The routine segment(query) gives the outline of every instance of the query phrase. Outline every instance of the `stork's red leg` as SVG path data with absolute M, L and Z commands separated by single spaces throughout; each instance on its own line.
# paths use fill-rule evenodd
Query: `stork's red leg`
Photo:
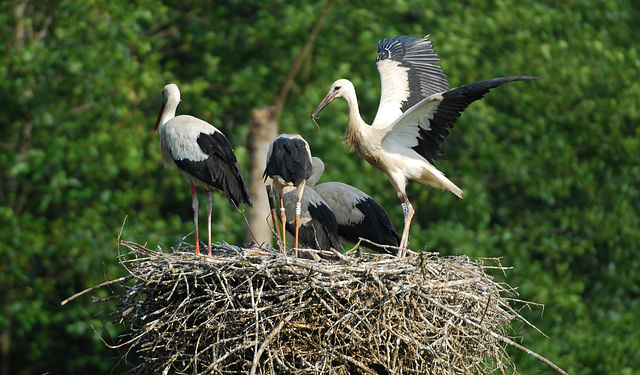
M 200 253 L 199 246 L 198 222 L 198 200 L 195 188 L 193 182 L 190 182 L 191 189 L 192 195 L 192 206 L 194 213 L 195 238 L 195 253 L 198 254 Z
M 210 186 L 207 187 L 208 192 L 207 203 L 208 227 L 208 244 L 209 256 L 213 255 L 212 254 L 211 233 L 211 228 L 212 202 L 212 193 L 210 190 Z

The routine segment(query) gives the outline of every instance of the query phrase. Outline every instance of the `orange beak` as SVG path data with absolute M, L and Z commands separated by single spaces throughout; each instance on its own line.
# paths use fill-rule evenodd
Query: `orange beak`
M 318 106 L 311 116 L 311 118 L 315 119 L 319 113 L 335 99 L 335 95 L 330 91 L 325 97 L 321 103 Z

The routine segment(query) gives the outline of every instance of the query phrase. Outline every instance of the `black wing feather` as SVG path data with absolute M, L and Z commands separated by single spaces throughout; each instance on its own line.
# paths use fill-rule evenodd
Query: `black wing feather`
M 367 197 L 356 204 L 354 208 L 361 211 L 364 215 L 364 219 L 361 223 L 339 224 L 338 233 L 350 242 L 357 243 L 361 237 L 378 244 L 398 247 L 401 239 L 384 208 L 376 201 L 372 197 Z M 379 253 L 385 253 L 393 255 L 397 255 L 397 249 L 373 245 L 367 242 L 360 243 L 370 249 Z
M 445 153 L 441 146 L 445 138 L 463 111 L 473 102 L 480 99 L 493 88 L 509 82 L 525 80 L 537 80 L 546 79 L 541 77 L 519 76 L 513 76 L 509 77 L 502 77 L 481 81 L 455 88 L 441 94 L 443 98 L 429 123 L 429 129 L 420 128 L 419 133 L 419 144 L 412 148 L 417 152 L 428 160 L 433 164 L 436 161 L 445 161 L 446 157 Z
M 277 138 L 273 141 L 272 148 L 272 152 L 268 160 L 263 176 L 264 178 L 268 177 L 279 176 L 287 182 L 291 182 L 296 187 L 304 180 L 308 179 L 311 175 L 312 171 L 312 164 L 306 142 L 301 139 L 292 138 L 292 139 Z
M 203 161 L 196 162 L 187 159 L 175 162 L 177 166 L 188 172 L 207 184 L 224 192 L 228 199 L 236 208 L 243 202 L 252 207 L 252 201 L 241 171 L 232 147 L 227 138 L 220 132 L 217 131 L 213 133 L 200 133 L 197 139 L 197 142 L 203 152 L 209 156 L 208 158 Z
M 316 204 L 309 204 L 307 208 L 309 214 L 312 218 L 306 224 L 300 225 L 299 232 L 299 242 L 302 247 L 321 250 L 328 250 L 332 248 L 339 250 L 341 249 L 338 234 L 338 224 L 335 216 L 328 206 L 321 202 Z M 286 227 L 288 232 L 295 233 L 294 220 L 288 220 Z

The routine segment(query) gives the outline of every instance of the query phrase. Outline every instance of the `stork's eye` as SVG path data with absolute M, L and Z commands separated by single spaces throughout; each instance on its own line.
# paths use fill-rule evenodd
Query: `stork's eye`
M 341 86 L 336 86 L 335 88 L 334 86 L 334 91 L 336 91 L 341 89 Z

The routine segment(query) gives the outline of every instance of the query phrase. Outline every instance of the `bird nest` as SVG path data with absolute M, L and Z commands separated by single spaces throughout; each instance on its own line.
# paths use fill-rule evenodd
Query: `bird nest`
M 99 285 L 92 289 L 111 283 L 121 283 L 125 292 L 100 301 L 116 301 L 116 311 L 111 314 L 112 322 L 130 327 L 113 347 L 126 349 L 125 359 L 133 355 L 142 362 L 130 371 L 139 374 L 288 374 L 481 374 L 516 369 L 505 350 L 509 344 L 525 349 L 506 336 L 511 322 L 520 321 L 528 324 L 511 306 L 515 291 L 506 284 L 496 282 L 485 271 L 490 268 L 504 271 L 498 259 L 471 259 L 465 256 L 440 257 L 433 253 L 411 254 L 403 258 L 351 251 L 331 261 L 295 258 L 271 249 L 246 249 L 226 244 L 215 244 L 212 256 L 183 251 L 168 253 L 150 250 L 139 244 L 123 241 L 118 249 L 127 248 L 126 252 L 120 254 L 120 262 L 129 272 L 128 276 Z

